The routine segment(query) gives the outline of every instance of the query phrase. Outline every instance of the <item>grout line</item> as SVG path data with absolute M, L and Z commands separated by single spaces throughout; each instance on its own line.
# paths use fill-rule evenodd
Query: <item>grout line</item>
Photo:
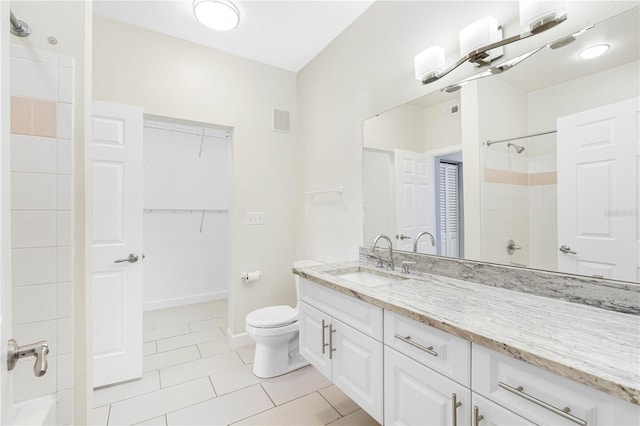
M 263 390 L 274 406 L 273 408 L 279 406 L 275 404 L 275 403 L 265 388 L 264 389 L 263 382 L 259 383 L 260 386 Z
M 112 405 L 110 403 L 109 405 L 107 419 L 106 425 L 104 426 L 108 426 L 109 424 L 111 412 Z
M 207 376 L 211 385 L 216 396 L 217 397 L 219 396 L 218 391 L 216 389 L 212 379 L 211 375 L 209 375 Z
M 341 418 L 345 417 L 348 414 L 342 415 L 340 412 L 320 391 L 320 390 L 327 389 L 328 388 L 324 388 L 317 391 L 317 392 L 320 396 L 322 398 L 337 412 L 340 417 Z

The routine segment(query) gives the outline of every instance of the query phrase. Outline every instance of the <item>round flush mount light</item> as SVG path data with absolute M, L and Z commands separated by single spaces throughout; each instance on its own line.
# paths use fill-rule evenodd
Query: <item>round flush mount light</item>
M 220 31 L 227 31 L 235 28 L 239 25 L 240 19 L 240 13 L 238 8 L 231 1 L 223 0 L 194 0 L 193 7 L 194 14 L 198 21 L 209 28 Z
M 600 56 L 606 52 L 610 47 L 609 45 L 605 44 L 601 44 L 599 45 L 591 46 L 579 52 L 578 56 L 584 59 L 591 59 L 596 58 Z

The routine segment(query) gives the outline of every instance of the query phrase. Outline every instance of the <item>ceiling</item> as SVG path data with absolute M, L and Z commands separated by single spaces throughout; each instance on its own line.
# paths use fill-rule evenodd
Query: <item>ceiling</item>
M 206 28 L 195 19 L 192 9 L 192 0 L 138 1 L 94 1 L 93 13 L 132 25 L 186 40 L 290 71 L 297 72 L 311 60 L 372 4 L 374 0 L 318 1 L 308 0 L 286 1 L 253 1 L 233 0 L 242 15 L 239 28 L 225 32 L 220 32 Z

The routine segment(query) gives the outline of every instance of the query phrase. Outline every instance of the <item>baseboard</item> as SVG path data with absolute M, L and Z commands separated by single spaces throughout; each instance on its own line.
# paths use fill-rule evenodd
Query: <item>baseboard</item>
M 147 311 L 167 308 L 192 304 L 199 303 L 228 298 L 228 291 L 222 291 L 220 292 L 208 293 L 189 296 L 153 301 L 147 302 L 143 302 L 143 311 Z
M 254 343 L 253 339 L 245 332 L 236 334 L 233 334 L 228 328 L 226 332 L 227 336 L 227 343 L 233 348 L 237 348 L 248 345 Z

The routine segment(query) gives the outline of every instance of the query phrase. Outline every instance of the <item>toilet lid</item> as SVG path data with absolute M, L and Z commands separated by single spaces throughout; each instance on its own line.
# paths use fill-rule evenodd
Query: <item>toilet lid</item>
M 298 311 L 287 305 L 280 305 L 278 306 L 274 306 L 262 308 L 249 313 L 246 318 L 246 323 L 251 326 L 256 327 L 262 327 L 262 328 L 283 326 L 292 323 L 298 319 Z

